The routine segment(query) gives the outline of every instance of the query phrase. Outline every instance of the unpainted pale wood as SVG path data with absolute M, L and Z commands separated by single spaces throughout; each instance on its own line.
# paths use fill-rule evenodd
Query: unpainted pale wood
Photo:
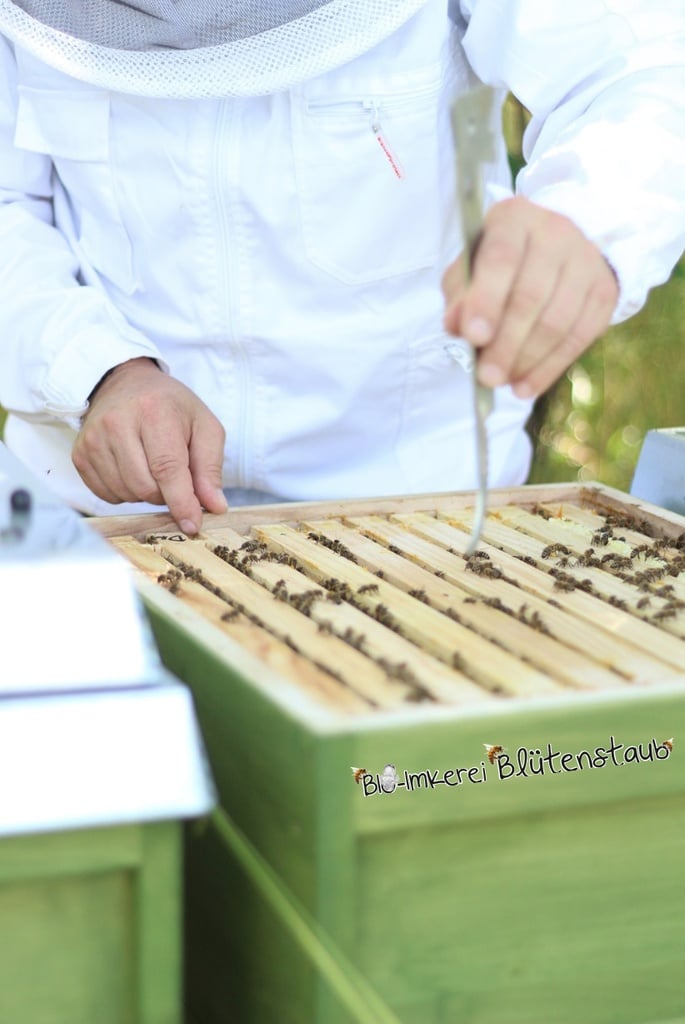
M 294 502 L 235 507 L 219 515 L 204 513 L 202 528 L 204 532 L 226 527 L 246 534 L 255 522 L 270 524 L 282 522 L 297 522 L 305 519 L 326 516 L 336 517 L 346 513 L 359 515 L 376 513 L 385 514 L 404 511 L 469 508 L 474 504 L 474 492 L 439 493 L 326 501 Z M 148 532 L 164 533 L 170 536 L 178 536 L 178 526 L 167 512 L 133 515 L 99 517 L 88 521 L 104 537 L 131 535 L 144 538 Z M 491 505 L 517 500 L 533 503 L 558 500 L 571 500 L 573 496 L 586 495 L 590 501 L 596 488 L 584 487 L 578 490 L 578 485 L 561 483 L 512 488 L 494 489 L 488 494 Z
M 159 548 L 167 558 L 177 566 L 200 572 L 207 583 L 218 588 L 230 603 L 245 610 L 281 638 L 294 645 L 298 651 L 329 672 L 343 679 L 348 686 L 371 703 L 383 707 L 402 705 L 409 688 L 400 681 L 396 680 L 348 644 L 334 636 L 320 631 L 315 623 L 288 605 L 274 598 L 271 593 L 211 552 L 202 540 L 192 541 L 162 541 Z
M 184 605 L 195 610 L 206 622 L 211 624 L 269 667 L 322 703 L 342 713 L 368 711 L 372 705 L 337 679 L 317 667 L 311 660 L 307 659 L 199 583 L 181 576 L 171 584 L 174 593 Z M 134 538 L 115 539 L 113 544 L 153 581 L 175 572 L 175 567 L 148 544 L 143 544 Z
M 432 657 L 354 606 L 346 602 L 335 603 L 325 599 L 325 591 L 318 587 L 321 597 L 311 602 L 308 614 L 321 627 L 350 642 L 358 643 L 365 654 L 374 659 L 406 669 L 416 678 L 416 683 L 437 701 L 456 705 L 478 703 L 492 699 L 491 693 L 476 684 L 463 674 Z M 273 591 L 283 584 L 291 596 L 312 593 L 312 581 L 293 567 L 266 561 L 255 561 L 250 568 L 252 578 Z M 213 533 L 209 545 L 231 543 L 235 551 L 240 549 L 242 538 L 238 535 L 231 536 L 231 531 L 220 530 Z
M 683 618 L 685 611 L 681 610 L 670 616 L 668 599 L 653 593 L 642 593 L 635 587 L 627 587 L 618 577 L 590 566 L 575 566 L 571 560 L 568 565 L 561 567 L 566 575 L 576 580 L 578 585 L 590 586 L 594 595 L 606 601 L 618 602 L 618 607 L 624 607 L 637 617 L 652 621 L 655 615 L 663 612 L 669 616 L 659 623 L 661 634 L 665 631 L 681 637 L 684 627 Z M 556 563 L 560 556 L 543 558 L 543 553 L 552 542 L 536 538 L 504 522 L 499 511 L 489 515 L 485 523 L 482 534 L 483 541 L 516 557 L 533 559 L 537 568 L 541 568 L 548 572 L 559 567 Z M 469 516 L 457 519 L 451 512 L 444 520 L 467 535 L 470 531 Z M 559 589 L 559 593 L 565 597 L 567 592 Z M 650 600 L 643 604 L 646 597 Z
M 666 537 L 676 540 L 683 536 L 685 521 L 682 515 L 603 484 L 578 485 L 577 500 L 578 504 L 586 504 L 608 514 L 614 514 L 623 518 L 628 517 L 635 520 L 638 525 L 642 522 L 649 524 L 655 532 L 655 536 Z M 566 498 L 560 492 L 556 496 L 541 494 L 538 502 L 533 506 L 550 502 L 563 502 L 569 500 L 573 502 L 574 498 Z
M 663 644 L 664 630 L 637 623 L 619 608 L 603 606 L 596 622 L 598 600 L 583 593 L 557 593 L 554 580 L 547 576 L 539 540 L 516 530 L 515 544 L 521 539 L 531 544 L 539 557 L 534 568 L 516 557 L 498 552 L 493 567 L 502 572 L 501 579 L 492 579 L 469 571 L 456 552 L 468 542 L 469 509 L 462 514 L 438 515 L 417 512 L 385 518 L 378 516 L 344 516 L 347 526 L 334 518 L 300 523 L 301 528 L 312 533 L 321 532 L 355 550 L 357 558 L 393 585 L 386 592 L 385 601 L 396 600 L 396 587 L 447 612 L 470 630 L 513 652 L 522 661 L 531 661 L 545 672 L 548 682 L 579 688 L 598 689 L 622 684 L 622 679 L 640 683 L 665 682 L 683 668 L 682 643 Z M 425 642 L 411 637 L 411 643 L 369 618 L 379 606 L 382 612 L 394 610 L 378 596 L 379 583 L 357 583 L 357 588 L 371 588 L 362 602 L 367 614 L 346 604 L 332 605 L 322 593 L 308 610 L 308 617 L 322 629 L 359 646 L 363 621 L 369 622 L 380 645 L 367 652 L 387 669 L 396 665 L 413 672 L 423 656 L 429 659 L 418 673 L 417 683 L 436 700 L 447 699 L 439 680 L 432 682 L 428 676 L 432 655 L 416 648 Z M 223 600 L 193 581 L 183 580 L 186 601 L 214 618 L 239 642 L 257 654 L 271 647 L 271 638 L 237 611 L 233 623 L 220 623 Z M 223 545 L 235 552 L 250 544 L 245 534 L 226 528 L 206 534 L 204 540 L 212 548 Z M 284 596 L 283 571 L 299 574 L 292 566 L 263 563 L 261 585 Z M 492 513 L 497 530 L 501 516 L 522 514 L 536 524 L 550 522 L 541 516 L 506 505 Z M 463 695 L 452 694 L 452 700 L 477 699 L 483 684 L 476 674 L 476 683 L 462 676 Z M 293 594 L 312 588 L 308 576 L 288 576 Z M 174 534 L 157 537 L 158 544 L 185 545 L 194 544 Z M 584 616 L 568 613 L 561 603 L 586 604 Z M 138 554 L 139 560 L 160 558 L 147 543 Z M 281 631 L 281 654 L 294 639 Z M 152 574 L 168 564 L 165 558 L 149 569 Z M 443 651 L 443 676 L 450 671 Z M 309 656 L 302 661 L 320 672 Z M 566 525 L 576 530 L 588 527 L 570 522 Z M 257 582 L 242 578 L 239 585 Z M 407 655 L 416 667 L 409 670 Z M 556 642 L 563 644 L 561 658 Z M 275 668 L 276 660 L 265 658 Z M 335 609 L 334 624 L 329 610 Z
M 281 522 L 295 523 L 310 518 L 374 514 L 388 515 L 414 512 L 457 511 L 473 509 L 475 502 L 474 491 L 326 501 L 296 502 L 235 507 L 220 515 L 204 514 L 202 530 L 207 531 L 226 527 L 247 534 L 256 521 L 269 524 Z M 488 507 L 493 510 L 510 503 L 533 509 L 546 503 L 575 503 L 606 512 L 632 516 L 650 523 L 659 535 L 676 539 L 684 533 L 684 524 L 682 516 L 602 484 L 559 483 L 491 489 L 488 495 Z M 132 535 L 142 538 L 150 531 L 178 535 L 178 527 L 167 511 L 159 513 L 91 518 L 87 522 L 104 537 Z
M 390 613 L 405 637 L 449 664 L 456 663 L 481 685 L 506 693 L 522 696 L 559 692 L 559 685 L 541 672 L 480 637 L 472 631 L 408 594 L 401 591 L 370 571 L 314 542 L 304 534 L 285 525 L 265 526 L 255 527 L 255 533 L 272 547 L 295 557 L 303 570 L 314 579 L 322 583 L 333 580 L 351 587 L 355 593 L 355 601 L 375 615 L 382 617 Z
M 502 643 L 511 642 L 522 657 L 545 658 L 537 663 L 570 685 L 578 687 L 601 688 L 619 684 L 621 679 L 639 683 L 662 682 L 666 675 L 664 663 L 629 643 L 617 639 L 610 631 L 581 620 L 531 593 L 523 595 L 518 584 L 521 563 L 503 569 L 499 553 L 490 554 L 481 546 L 485 559 L 472 559 L 467 563 L 460 557 L 410 531 L 406 518 L 402 523 L 390 522 L 379 517 L 349 518 L 350 524 L 370 538 L 402 552 L 403 559 L 394 556 L 393 565 L 400 568 L 402 560 L 411 559 L 431 573 L 441 572 L 446 582 L 456 585 L 467 594 L 486 600 L 501 602 L 515 620 L 506 624 L 506 631 L 496 633 Z M 474 627 L 487 632 L 487 618 L 494 609 L 479 604 L 475 606 L 463 603 L 459 607 L 460 617 Z M 514 618 L 518 615 L 530 622 L 537 622 L 552 633 L 553 641 L 537 630 L 535 637 L 521 628 Z M 500 573 L 499 578 L 476 573 L 479 567 L 491 573 Z M 430 586 L 430 576 L 423 576 L 424 586 Z M 370 558 L 374 557 L 373 549 L 366 547 Z M 338 531 L 335 535 L 343 540 L 343 534 Z M 351 547 L 351 535 L 345 534 Z
M 593 534 L 606 527 L 606 516 L 612 513 L 602 512 L 588 505 L 581 505 L 570 502 L 563 503 L 547 502 L 542 502 L 539 506 L 540 511 L 554 518 L 562 518 L 585 529 L 588 533 Z M 659 540 L 660 536 L 653 522 L 647 522 L 653 531 L 654 536 L 646 534 L 635 528 L 621 525 L 616 525 L 612 527 L 613 536 L 609 538 L 608 550 L 612 550 L 613 545 L 617 545 L 616 550 L 621 552 L 625 550 L 621 545 L 627 544 L 633 547 Z M 663 548 L 664 557 L 674 553 L 678 550 L 675 546 L 678 538 L 668 537 L 669 546 Z
M 524 509 L 513 506 L 507 506 L 498 510 L 498 520 L 529 536 L 542 540 L 547 545 L 562 544 L 568 548 L 571 554 L 579 556 L 591 548 L 595 557 L 600 557 L 613 548 L 597 543 L 593 547 L 591 534 L 572 520 L 554 516 L 548 519 Z M 667 571 L 662 558 L 652 558 L 636 568 L 638 573 L 646 568 L 663 569 L 665 579 L 657 577 L 653 584 L 655 589 L 667 582 L 677 598 L 685 599 L 685 580 L 665 575 Z M 619 541 L 613 549 L 622 554 L 629 556 L 634 549 L 634 545 Z M 613 575 L 611 567 L 599 570 L 593 567 L 593 579 L 605 580 L 606 575 Z M 650 538 L 645 535 L 636 534 L 638 548 L 650 542 Z M 625 576 L 635 575 L 636 569 L 632 566 L 626 570 Z M 630 593 L 630 586 L 624 586 L 619 589 Z M 602 574 L 598 578 L 594 574 L 598 571 Z
M 625 660 L 625 653 L 621 648 L 615 653 L 615 662 L 595 662 L 517 618 L 515 609 L 519 611 L 526 605 L 516 587 L 496 587 L 502 581 L 487 581 L 466 570 L 463 563 L 459 572 L 445 572 L 441 579 L 434 572 L 404 557 L 398 552 L 406 537 L 412 547 L 410 535 L 391 525 L 385 530 L 386 522 L 369 516 L 350 521 L 361 528 L 362 533 L 330 521 L 310 525 L 345 544 L 370 569 L 382 567 L 385 579 L 406 591 L 419 590 L 433 606 L 456 617 L 462 624 L 545 672 L 549 678 L 564 686 L 595 689 L 623 685 L 626 677 L 604 666 L 621 666 Z M 387 550 L 374 541 L 384 539 L 396 550 Z M 482 598 L 499 601 L 495 606 L 474 598 L 474 594 Z M 632 679 L 637 668 L 631 664 L 626 670 Z M 545 627 L 544 617 L 539 616 L 539 624 Z M 424 563 L 430 565 L 430 552 Z M 438 559 L 442 552 L 435 548 Z
M 666 665 L 679 670 L 683 669 L 683 644 L 681 639 L 650 623 L 647 619 L 648 612 L 635 607 L 629 614 L 621 608 L 601 600 L 577 588 L 571 592 L 558 590 L 555 579 L 548 571 L 548 564 L 540 558 L 542 543 L 531 539 L 529 545 L 525 548 L 526 537 L 492 521 L 486 521 L 487 540 L 481 543 L 480 548 L 494 560 L 506 574 L 515 578 L 522 590 L 559 603 L 567 611 L 587 622 L 595 623 L 630 645 L 637 646 Z M 468 539 L 468 532 L 442 519 L 422 513 L 412 513 L 391 518 L 449 551 L 465 550 Z M 659 599 L 653 607 L 665 608 L 666 602 Z M 532 561 L 532 565 L 521 558 L 523 554 Z M 531 552 L 538 554 L 537 560 Z

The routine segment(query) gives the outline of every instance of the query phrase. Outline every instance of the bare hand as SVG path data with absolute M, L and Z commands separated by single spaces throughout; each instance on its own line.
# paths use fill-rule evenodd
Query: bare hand
M 478 379 L 489 388 L 509 383 L 520 398 L 530 398 L 547 389 L 609 325 L 618 297 L 617 280 L 597 247 L 567 218 L 519 197 L 497 203 L 487 212 L 471 278 L 467 285 L 463 256 L 448 268 L 442 282 L 446 301 L 445 328 L 481 350 L 478 360 Z
M 138 358 L 117 366 L 103 381 L 93 395 L 72 453 L 73 462 L 87 486 L 99 497 L 111 503 L 143 501 L 168 505 L 171 514 L 184 533 L 195 534 L 200 528 L 203 508 L 218 513 L 227 508 L 221 485 L 225 432 L 216 417 L 185 385 L 161 372 L 152 359 Z

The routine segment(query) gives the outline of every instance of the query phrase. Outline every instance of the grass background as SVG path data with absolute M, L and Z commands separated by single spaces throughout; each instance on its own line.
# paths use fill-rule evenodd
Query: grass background
M 685 360 L 682 353 L 685 336 L 685 258 L 676 268 L 669 282 L 651 293 L 643 312 L 624 324 L 612 328 L 538 401 L 529 425 L 535 448 L 534 458 L 529 483 L 595 480 L 628 491 L 645 433 L 651 428 L 685 426 Z M 505 107 L 504 122 L 513 170 L 521 165 L 521 138 L 528 115 L 511 97 Z M 0 408 L 0 432 L 4 416 Z

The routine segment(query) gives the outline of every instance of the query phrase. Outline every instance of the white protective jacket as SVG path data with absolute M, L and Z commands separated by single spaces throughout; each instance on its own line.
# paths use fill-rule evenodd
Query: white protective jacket
M 528 165 L 516 183 L 519 193 L 571 217 L 599 246 L 619 276 L 621 294 L 616 321 L 640 309 L 649 288 L 665 280 L 685 246 L 685 6 L 682 0 L 466 0 L 451 5 L 459 27 L 450 37 L 446 0 L 429 0 L 407 23 L 366 53 L 326 74 L 269 95 L 194 100 L 150 98 L 98 88 L 54 69 L 17 44 L 0 37 L 0 401 L 10 412 L 5 439 L 18 455 L 75 506 L 98 514 L 127 511 L 94 498 L 73 469 L 69 453 L 90 392 L 108 368 L 137 356 L 152 356 L 195 391 L 227 428 L 223 484 L 303 499 L 460 489 L 476 486 L 471 390 L 464 359 L 454 359 L 442 328 L 441 273 L 461 249 L 447 103 L 478 77 L 517 95 L 533 115 L 524 146 Z M 489 421 L 491 486 L 523 482 L 530 461 L 523 425 L 530 407 L 502 388 Z M 504 146 L 488 174 L 490 200 L 505 196 L 509 181 Z

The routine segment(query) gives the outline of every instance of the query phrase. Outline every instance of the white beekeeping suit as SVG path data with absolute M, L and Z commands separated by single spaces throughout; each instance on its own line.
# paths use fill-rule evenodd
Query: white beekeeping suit
M 111 366 L 148 355 L 196 393 L 226 427 L 224 484 L 301 499 L 469 488 L 476 484 L 468 371 L 446 352 L 439 278 L 460 247 L 447 102 L 478 77 L 518 95 L 534 115 L 525 143 L 529 165 L 516 183 L 520 193 L 573 219 L 611 262 L 622 287 L 616 320 L 640 308 L 649 287 L 666 279 L 685 244 L 685 18 L 681 0 L 463 0 L 448 7 L 447 0 L 295 0 L 291 3 L 207 2 L 59 3 L 52 0 L 0 1 L 0 400 L 10 411 L 6 441 L 73 504 L 92 512 L 125 511 L 93 497 L 72 467 L 69 454 L 91 391 Z M 523 427 L 530 406 L 502 387 L 489 421 L 491 486 L 522 482 L 530 450 Z M 490 203 L 511 186 L 503 143 L 486 174 Z

